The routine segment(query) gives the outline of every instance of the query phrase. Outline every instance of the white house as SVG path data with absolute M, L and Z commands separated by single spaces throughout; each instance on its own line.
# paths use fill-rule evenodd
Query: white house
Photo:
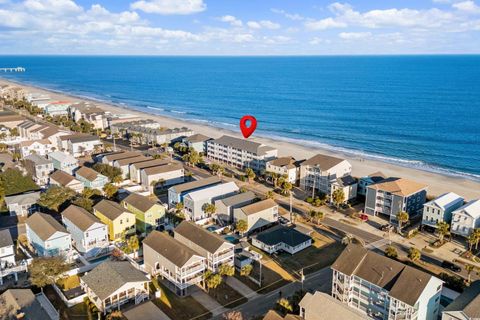
M 54 171 L 53 162 L 45 157 L 36 154 L 32 154 L 24 158 L 23 163 L 26 169 L 36 183 L 41 186 L 44 186 L 48 184 L 50 174 Z
M 55 150 L 55 145 L 50 142 L 50 140 L 46 139 L 42 139 L 40 140 L 34 140 L 24 141 L 20 142 L 19 147 L 19 152 L 23 159 L 24 158 L 32 154 L 35 154 L 44 156 L 49 153 Z
M 55 169 L 63 171 L 71 175 L 72 175 L 75 169 L 78 168 L 79 163 L 77 159 L 71 155 L 64 152 L 59 151 L 55 151 L 48 154 L 47 157 L 53 162 L 53 166 Z
M 214 272 L 217 272 L 220 265 L 226 264 L 227 265 L 234 266 L 234 251 L 235 245 L 227 241 L 222 237 L 215 233 L 213 233 L 194 223 L 187 221 L 183 221 L 174 229 L 174 238 L 195 251 L 200 255 L 206 258 L 206 268 Z
M 286 252 L 292 255 L 305 249 L 311 246 L 313 238 L 292 228 L 280 226 L 262 232 L 252 238 L 252 245 L 270 254 L 280 251 Z
M 311 320 L 366 320 L 370 318 L 358 311 L 342 303 L 326 293 L 316 291 L 314 294 L 307 292 L 299 303 L 300 311 L 300 319 Z
M 443 281 L 427 273 L 366 249 L 360 245 L 350 244 L 344 250 L 331 267 L 333 271 L 332 286 L 332 296 L 341 302 L 361 312 L 370 318 L 378 319 L 431 320 L 436 320 L 439 315 L 440 303 Z
M 71 104 L 71 102 L 67 101 L 56 101 L 48 104 L 44 109 L 45 113 L 53 117 L 56 116 L 67 116 L 68 114 L 68 110 Z
M 206 154 L 207 150 L 207 141 L 213 139 L 209 137 L 201 134 L 195 134 L 188 137 L 183 138 L 182 142 L 188 147 L 186 148 L 192 149 L 198 152 L 199 153 Z
M 62 220 L 68 232 L 70 232 L 72 238 L 73 244 L 78 251 L 84 254 L 88 257 L 96 255 L 101 250 L 109 245 L 108 236 L 108 230 L 107 225 L 103 224 L 97 217 L 80 207 L 73 205 L 71 205 L 62 212 Z
M 129 166 L 129 176 L 131 181 L 136 183 L 140 183 L 141 182 L 141 178 L 140 174 L 142 169 L 165 165 L 171 163 L 170 159 L 152 159 L 154 160 L 144 161 L 146 162 L 135 163 Z
M 68 139 L 67 146 L 67 151 L 75 157 L 85 156 L 84 155 L 92 153 L 103 148 L 103 144 L 98 136 L 78 136 L 76 137 L 72 137 Z
M 121 169 L 122 173 L 122 178 L 126 180 L 129 175 L 129 170 L 130 166 L 136 163 L 140 163 L 148 161 L 153 160 L 153 158 L 144 156 L 145 155 L 140 154 L 135 157 L 123 159 L 121 159 L 113 161 L 113 166 Z
M 28 218 L 25 223 L 26 227 L 26 232 L 28 241 L 35 250 L 39 256 L 55 256 L 62 255 L 69 256 L 71 249 L 71 236 L 65 228 L 56 220 L 50 215 L 38 212 Z
M 0 272 L 1 274 L 1 270 L 6 269 L 9 265 L 13 265 L 16 263 L 15 256 L 14 245 L 9 229 L 3 229 L 5 230 L 0 230 Z
M 73 176 L 65 172 L 60 170 L 55 170 L 50 176 L 50 185 L 55 185 L 65 187 L 67 187 L 73 190 L 78 193 L 82 192 L 84 188 L 84 184 Z
M 293 184 L 295 184 L 299 178 L 299 168 L 302 161 L 296 161 L 293 157 L 289 156 L 285 157 L 281 157 L 273 160 L 268 161 L 266 164 L 266 171 L 268 172 L 275 173 L 279 176 L 286 176 L 287 181 Z
M 145 270 L 153 276 L 159 276 L 169 281 L 171 290 L 182 296 L 186 295 L 189 287 L 198 284 L 202 281 L 204 272 L 206 268 L 206 259 L 191 248 L 177 240 L 167 234 L 154 230 L 143 240 L 143 249 Z
M 37 211 L 38 207 L 37 201 L 39 200 L 40 196 L 40 191 L 34 192 L 28 192 L 16 195 L 6 196 L 5 198 L 5 202 L 9 212 L 10 216 L 23 216 L 21 217 L 27 216 L 36 211 Z
M 183 198 L 187 193 L 206 188 L 210 186 L 219 184 L 222 182 L 220 178 L 216 176 L 206 178 L 184 183 L 173 186 L 168 189 L 168 202 L 169 208 L 173 208 L 178 203 L 183 203 Z
M 140 174 L 141 184 L 144 189 L 152 192 L 155 186 L 152 186 L 152 182 L 164 181 L 160 186 L 168 186 L 185 182 L 184 181 L 184 169 L 182 164 L 178 163 L 172 163 L 164 165 L 158 166 L 141 169 Z
M 436 228 L 438 223 L 443 222 L 450 224 L 452 219 L 452 212 L 457 209 L 461 207 L 464 203 L 464 198 L 452 192 L 450 192 L 440 196 L 435 199 L 424 204 L 422 220 L 422 225 L 425 225 Z
M 475 228 L 480 228 L 480 199 L 471 201 L 457 209 L 452 212 L 451 233 L 467 237 L 472 233 Z
M 320 154 L 319 154 L 301 163 L 299 176 L 301 188 L 307 191 L 313 192 L 320 192 L 324 194 L 330 194 L 333 183 L 337 182 L 337 179 L 346 176 L 351 175 L 352 167 L 350 163 L 347 160 Z
M 246 234 L 259 229 L 278 221 L 278 205 L 274 200 L 270 199 L 267 199 L 242 207 L 233 210 L 234 220 L 236 224 L 238 221 L 243 220 L 247 223 L 247 227 Z
M 357 196 L 358 184 L 355 178 L 354 179 L 351 175 L 347 175 L 336 179 L 336 181 L 332 182 L 331 187 L 330 195 L 332 196 L 336 189 L 337 190 L 342 190 L 344 195 L 344 202 L 352 201 L 352 200 L 356 199 Z
M 185 213 L 189 216 L 190 220 L 197 221 L 208 217 L 208 214 L 204 212 L 204 206 L 207 204 L 212 204 L 215 200 L 235 194 L 239 189 L 237 185 L 233 182 L 228 182 L 221 184 L 215 185 L 202 189 L 196 191 L 190 192 L 183 197 L 184 203 L 184 209 Z

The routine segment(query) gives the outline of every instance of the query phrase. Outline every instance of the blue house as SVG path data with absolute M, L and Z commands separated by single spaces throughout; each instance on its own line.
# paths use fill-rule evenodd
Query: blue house
M 84 166 L 82 167 L 76 171 L 75 175 L 77 179 L 78 180 L 82 182 L 86 188 L 88 188 L 102 190 L 105 184 L 107 184 L 109 181 L 108 177 L 105 176 L 90 168 Z
M 30 244 L 39 256 L 53 256 L 64 255 L 68 256 L 71 250 L 71 236 L 65 228 L 56 220 L 48 214 L 38 212 L 30 216 L 26 221 L 26 230 L 27 238 Z

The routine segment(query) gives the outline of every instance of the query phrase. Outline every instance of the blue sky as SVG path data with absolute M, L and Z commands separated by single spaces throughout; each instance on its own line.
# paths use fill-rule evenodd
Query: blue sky
M 407 0 L 357 1 L 353 0 L 345 2 L 304 0 L 112 0 L 105 1 L 76 0 L 0 0 L 0 54 L 129 54 L 162 55 L 313 55 L 336 54 L 419 54 L 442 53 L 480 53 L 480 4 L 472 0 Z

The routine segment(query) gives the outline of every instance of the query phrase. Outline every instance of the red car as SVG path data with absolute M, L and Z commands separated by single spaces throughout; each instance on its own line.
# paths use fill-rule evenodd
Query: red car
M 361 220 L 365 222 L 369 220 L 368 215 L 366 214 L 361 214 L 360 217 Z

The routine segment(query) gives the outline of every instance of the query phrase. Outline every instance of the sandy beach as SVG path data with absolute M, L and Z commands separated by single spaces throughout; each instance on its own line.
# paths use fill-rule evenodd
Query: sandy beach
M 344 158 L 348 160 L 352 164 L 354 176 L 359 177 L 364 176 L 377 171 L 381 171 L 388 176 L 401 177 L 413 180 L 428 185 L 428 190 L 430 195 L 438 195 L 448 192 L 454 192 L 462 196 L 468 200 L 480 198 L 480 183 L 471 180 L 443 175 L 383 162 L 352 157 L 348 154 L 334 153 L 323 149 L 306 147 L 301 145 L 256 136 L 254 134 L 248 139 L 278 148 L 279 152 L 279 156 L 291 155 L 297 159 L 304 159 L 318 153 Z M 217 138 L 224 134 L 242 137 L 239 131 L 232 131 L 205 125 L 189 122 L 188 120 L 178 119 L 139 111 L 92 100 L 91 101 L 107 111 L 109 111 L 113 114 L 134 114 L 143 118 L 153 119 L 159 122 L 162 126 L 171 128 L 185 126 L 193 129 L 196 133 L 200 133 L 213 138 Z M 45 93 L 50 95 L 52 99 L 60 100 L 79 101 L 88 101 L 88 99 L 80 98 L 64 94 L 53 92 L 45 89 L 22 84 L 14 83 L 0 78 L 0 84 L 9 84 L 23 87 L 26 91 L 31 92 Z

